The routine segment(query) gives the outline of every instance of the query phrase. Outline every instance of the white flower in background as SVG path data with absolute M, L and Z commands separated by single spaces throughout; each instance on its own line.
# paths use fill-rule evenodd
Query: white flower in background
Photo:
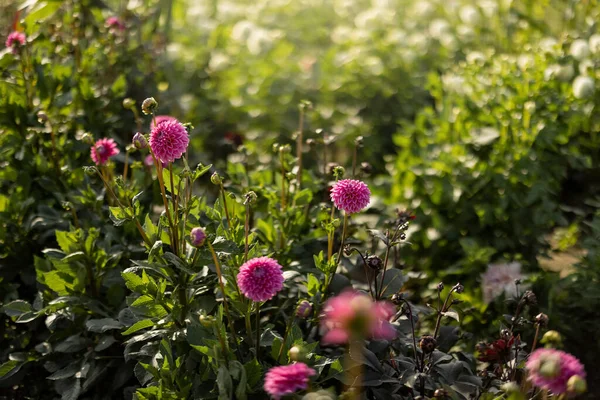
M 247 47 L 249 51 L 252 55 L 259 55 L 267 51 L 271 48 L 273 44 L 273 40 L 268 31 L 262 28 L 258 28 L 252 31 L 246 42 Z
M 230 63 L 230 59 L 228 55 L 224 53 L 220 52 L 212 52 L 208 67 L 211 72 L 215 72 L 220 71 L 226 68 Z
M 405 44 L 407 39 L 407 35 L 404 30 L 396 29 L 392 29 L 388 34 L 386 38 L 387 42 L 392 44 L 399 45 Z
M 579 99 L 589 98 L 593 96 L 595 92 L 595 85 L 594 81 L 591 77 L 587 76 L 578 76 L 573 83 L 573 96 Z
M 449 73 L 442 76 L 442 82 L 444 89 L 450 92 L 458 93 L 459 94 L 464 93 L 465 85 L 465 81 L 464 77 L 455 74 Z
M 521 272 L 521 264 L 516 262 L 505 264 L 492 264 L 488 265 L 486 272 L 481 276 L 482 280 L 482 289 L 484 302 L 489 303 L 496 298 L 504 293 L 507 298 L 516 297 L 517 293 L 517 287 L 515 283 L 517 279 L 522 280 L 524 276 Z
M 559 67 L 556 74 L 556 78 L 561 81 L 565 82 L 569 82 L 574 76 L 575 75 L 575 71 L 573 66 L 570 62 L 569 64 L 561 65 Z
M 580 62 L 578 67 L 580 75 L 588 75 L 593 73 L 594 69 L 594 64 L 591 60 L 587 59 Z
M 232 29 L 231 35 L 232 39 L 233 39 L 239 42 L 243 42 L 247 40 L 250 36 L 253 30 L 257 29 L 256 25 L 248 20 L 243 20 L 236 23 Z
M 461 24 L 456 28 L 457 30 L 457 35 L 461 40 L 466 41 L 472 41 L 476 39 L 477 38 L 476 34 L 474 30 L 471 26 L 466 26 L 468 25 Z
M 540 39 L 539 45 L 542 50 L 546 52 L 554 52 L 557 43 L 556 39 L 550 37 L 546 37 L 541 40 Z
M 587 40 L 579 39 L 574 41 L 571 45 L 569 53 L 576 59 L 580 61 L 588 57 L 590 53 L 590 49 Z
M 468 54 L 467 53 L 466 59 L 468 63 L 473 64 L 479 64 L 479 63 L 483 64 L 486 60 L 484 54 L 478 51 L 473 51 Z
M 441 19 L 436 19 L 432 21 L 429 27 L 429 32 L 431 36 L 437 39 L 441 39 L 451 33 L 451 27 L 448 21 Z
M 466 5 L 461 8 L 459 12 L 459 16 L 463 23 L 473 26 L 478 24 L 481 20 L 481 16 L 478 9 L 471 5 Z
M 220 20 L 231 20 L 243 17 L 247 14 L 245 7 L 241 6 L 234 1 L 224 1 L 222 0 L 217 2 L 217 14 Z
M 338 44 L 342 44 L 347 42 L 353 31 L 352 27 L 342 25 L 334 28 L 331 34 L 331 39 L 334 43 Z
M 366 57 L 363 61 L 363 65 L 374 75 L 377 76 L 382 74 L 384 70 L 384 67 L 382 62 L 380 58 L 375 56 L 368 56 L 370 57 Z
M 517 57 L 517 65 L 518 65 L 520 69 L 525 70 L 533 66 L 534 64 L 534 59 L 532 55 L 528 54 L 522 54 Z
M 373 30 L 381 28 L 387 23 L 394 14 L 387 11 L 383 9 L 377 8 L 372 8 L 358 14 L 354 21 L 355 25 L 360 29 Z
M 422 18 L 426 18 L 432 15 L 435 11 L 435 6 L 431 2 L 424 0 L 415 2 L 415 3 L 411 12 L 415 17 L 420 19 Z
M 498 7 L 498 3 L 494 0 L 480 0 L 479 5 L 480 8 L 485 16 L 489 18 L 497 15 Z
M 600 53 L 600 34 L 593 34 L 589 39 L 589 47 L 591 52 L 595 54 Z

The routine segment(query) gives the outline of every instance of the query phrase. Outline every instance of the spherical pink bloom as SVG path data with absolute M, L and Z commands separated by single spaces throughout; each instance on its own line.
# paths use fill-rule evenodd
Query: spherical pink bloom
M 149 144 L 155 156 L 163 163 L 170 163 L 181 157 L 186 150 L 189 143 L 189 137 L 186 129 L 181 123 L 176 120 L 170 120 L 158 123 L 151 131 Z
M 105 22 L 106 26 L 112 29 L 117 29 L 121 31 L 125 30 L 125 26 L 124 23 L 117 17 L 113 16 L 108 18 L 107 18 Z
M 91 157 L 96 165 L 105 165 L 109 158 L 114 156 L 120 152 L 117 145 L 113 139 L 106 138 L 102 138 L 97 141 L 91 148 Z
M 155 127 L 162 122 L 169 121 L 177 121 L 177 119 L 173 117 L 165 115 L 160 115 L 154 117 L 151 122 L 150 127 L 153 128 Z
M 310 377 L 316 375 L 315 371 L 303 363 L 299 362 L 290 365 L 274 367 L 269 370 L 265 376 L 264 390 L 275 400 L 279 400 L 282 396 L 296 392 L 298 390 L 303 390 L 307 388 Z
M 554 395 L 564 394 L 567 390 L 567 383 L 572 376 L 578 376 L 585 379 L 586 374 L 584 367 L 578 359 L 571 354 L 558 350 L 552 349 L 540 348 L 532 353 L 526 363 L 526 367 L 529 372 L 529 380 L 536 386 L 540 388 L 550 390 Z
M 367 207 L 370 201 L 370 197 L 371 193 L 368 187 L 364 182 L 357 180 L 346 179 L 336 182 L 332 187 L 330 196 L 335 206 L 339 209 L 344 211 L 349 214 L 356 213 Z
M 391 340 L 396 337 L 396 330 L 388 320 L 395 314 L 395 308 L 390 302 L 373 302 L 369 296 L 353 290 L 346 290 L 339 295 L 328 300 L 324 308 L 324 315 L 321 321 L 321 326 L 328 331 L 322 338 L 322 344 L 345 344 L 353 337 Z
M 7 48 L 12 48 L 12 53 L 15 54 L 17 53 L 20 46 L 24 46 L 26 42 L 26 36 L 24 33 L 16 31 L 12 31 L 8 36 L 6 40 L 5 44 Z
M 237 278 L 237 283 L 242 293 L 248 298 L 256 302 L 266 301 L 270 299 L 283 288 L 283 283 L 284 279 L 281 266 L 274 260 L 268 257 L 260 257 L 249 260 L 241 266 Z

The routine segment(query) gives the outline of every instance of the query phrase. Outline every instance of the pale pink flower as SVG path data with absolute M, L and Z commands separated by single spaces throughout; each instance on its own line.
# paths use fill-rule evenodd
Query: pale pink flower
M 241 266 L 237 278 L 237 283 L 242 293 L 248 298 L 256 302 L 267 301 L 277 294 L 283 287 L 284 279 L 281 266 L 274 260 L 268 257 L 260 257 L 249 260 Z
M 265 378 L 264 389 L 273 399 L 278 400 L 284 395 L 291 394 L 299 390 L 305 390 L 308 386 L 310 377 L 316 375 L 315 371 L 303 363 L 299 362 L 290 365 L 284 366 L 273 367 L 266 373 Z
M 563 351 L 553 349 L 541 348 L 532 353 L 526 363 L 526 368 L 529 373 L 528 379 L 536 386 L 542 389 L 550 390 L 553 394 L 558 395 L 567 392 L 567 384 L 570 378 L 574 376 L 578 376 L 583 379 L 587 376 L 584 367 L 578 359 L 572 355 Z
M 336 182 L 332 187 L 330 196 L 336 208 L 344 211 L 349 214 L 357 213 L 369 205 L 371 192 L 368 187 L 364 182 L 357 180 L 346 179 Z
M 124 24 L 118 17 L 113 16 L 106 19 L 105 23 L 107 27 L 121 31 L 125 30 L 125 28 L 126 28 Z
M 92 159 L 96 165 L 105 165 L 109 158 L 114 156 L 120 152 L 114 140 L 107 138 L 102 138 L 97 141 L 91 148 L 90 153 Z
M 395 307 L 387 301 L 373 302 L 369 296 L 353 290 L 348 290 L 328 300 L 324 308 L 324 314 L 321 320 L 321 327 L 327 330 L 322 339 L 322 344 L 345 344 L 352 338 L 367 338 L 391 340 L 396 337 L 396 330 L 388 320 L 395 314 Z
M 494 264 L 488 265 L 486 272 L 482 276 L 482 288 L 484 301 L 489 304 L 494 298 L 499 297 L 503 293 L 508 297 L 517 297 L 517 287 L 514 281 L 524 279 L 525 277 L 521 272 L 521 263 L 515 262 L 506 264 Z

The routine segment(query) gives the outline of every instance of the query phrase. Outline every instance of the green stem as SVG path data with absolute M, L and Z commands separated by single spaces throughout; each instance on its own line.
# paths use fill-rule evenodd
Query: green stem
M 256 305 L 256 356 L 257 360 L 259 359 L 260 347 L 260 302 L 257 302 Z M 282 345 L 283 347 L 283 342 Z
M 173 206 L 173 213 L 174 211 L 173 217 L 172 228 L 173 232 L 174 244 L 174 251 L 177 256 L 179 252 L 179 248 L 178 241 L 179 243 L 178 216 L 178 203 L 177 196 L 174 189 L 173 167 L 172 163 L 168 163 L 170 182 L 171 199 Z
M 245 244 L 244 261 L 245 263 L 248 259 L 249 247 L 249 227 L 250 209 L 250 205 L 248 204 L 246 205 L 245 226 Z
M 297 174 L 298 190 L 301 190 L 302 184 L 302 175 L 303 171 L 302 167 L 303 145 L 303 140 L 304 118 L 304 107 L 300 107 L 299 125 L 299 129 L 297 145 L 297 151 L 298 173 Z
M 226 195 L 224 187 L 222 183 L 221 182 L 220 186 L 223 202 L 223 207 L 225 211 L 227 221 L 229 230 L 231 230 L 231 221 L 228 209 Z

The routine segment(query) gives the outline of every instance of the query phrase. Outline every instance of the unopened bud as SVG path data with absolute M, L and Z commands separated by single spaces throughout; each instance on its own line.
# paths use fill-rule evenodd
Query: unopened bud
M 344 168 L 340 166 L 336 166 L 333 171 L 333 174 L 336 179 L 340 179 L 344 176 L 345 170 Z
M 366 162 L 362 162 L 360 167 L 362 172 L 366 174 L 371 174 L 373 169 L 372 165 L 370 163 Z
M 437 290 L 441 292 L 444 288 L 444 286 L 443 282 L 439 282 L 437 285 Z
M 93 166 L 84 166 L 83 168 L 86 175 L 91 176 L 95 175 L 97 172 L 97 168 Z
M 43 111 L 39 111 L 37 114 L 37 118 L 39 123 L 44 124 L 48 119 L 47 114 Z
M 122 103 L 124 108 L 126 109 L 130 109 L 134 107 L 135 105 L 135 100 L 134 100 L 130 98 L 125 98 Z
M 456 293 L 460 294 L 464 292 L 464 286 L 462 284 L 458 283 L 453 287 L 453 289 Z
M 134 135 L 132 142 L 136 149 L 143 149 L 147 147 L 148 146 L 148 142 L 146 138 L 142 133 L 138 132 Z
M 587 383 L 585 379 L 578 375 L 575 375 L 570 378 L 569 379 L 567 383 L 567 390 L 569 393 L 576 394 L 582 394 L 586 392 L 587 390 Z
M 303 300 L 298 303 L 298 305 L 296 309 L 296 316 L 299 318 L 305 319 L 309 317 L 311 314 L 313 309 L 312 305 L 309 301 L 305 300 Z
M 200 247 L 204 244 L 206 239 L 206 235 L 205 231 L 201 228 L 200 227 L 196 227 L 191 230 L 190 236 L 191 242 L 191 244 L 195 247 Z
M 290 360 L 293 361 L 300 361 L 302 358 L 302 350 L 301 348 L 297 346 L 294 346 L 289 350 L 288 355 Z
M 375 255 L 370 255 L 372 256 L 367 257 L 366 262 L 368 267 L 373 270 L 381 270 L 383 267 L 383 262 L 381 258 Z
M 512 381 L 510 381 L 505 383 L 501 386 L 501 390 L 502 390 L 506 393 L 516 393 L 520 391 L 520 389 L 519 385 Z
M 549 319 L 547 315 L 543 313 L 539 313 L 535 318 L 535 322 L 541 326 L 547 326 Z
M 214 172 L 211 177 L 211 182 L 216 185 L 220 185 L 222 184 L 222 180 L 218 172 Z
M 257 200 L 257 196 L 255 192 L 254 191 L 250 191 L 246 193 L 244 197 L 245 198 L 244 203 L 245 204 L 249 205 L 254 204 Z
M 91 145 L 94 144 L 94 140 L 93 136 L 89 133 L 85 133 L 81 135 L 80 139 L 83 143 Z
M 435 349 L 437 345 L 437 343 L 436 339 L 432 336 L 427 335 L 429 336 L 423 336 L 419 342 L 419 346 L 424 353 L 427 354 L 432 353 Z
M 434 395 L 433 397 L 437 399 L 443 399 L 448 397 L 448 392 L 444 389 L 439 388 L 441 389 L 435 389 Z
M 540 342 L 551 347 L 560 347 L 562 344 L 562 338 L 559 332 L 558 332 L 554 330 L 550 330 L 544 334 Z
M 537 304 L 537 299 L 535 293 L 530 290 L 526 290 L 528 291 L 525 291 L 522 297 L 522 301 L 526 304 L 529 305 L 533 305 Z
M 212 316 L 200 315 L 199 319 L 202 326 L 207 327 L 211 327 L 213 326 L 215 322 L 215 318 Z
M 145 115 L 149 115 L 154 113 L 157 108 L 158 104 L 156 100 L 152 97 L 145 99 L 142 104 L 142 111 Z

